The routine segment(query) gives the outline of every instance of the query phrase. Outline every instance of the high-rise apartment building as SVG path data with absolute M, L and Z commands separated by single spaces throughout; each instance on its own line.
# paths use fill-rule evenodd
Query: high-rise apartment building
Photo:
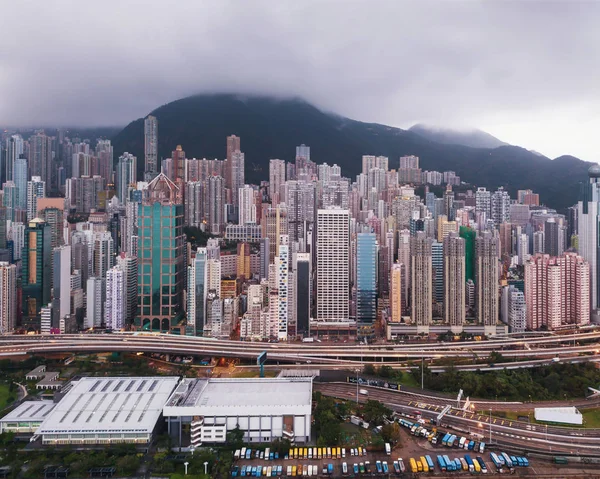
M 17 315 L 17 269 L 16 265 L 5 262 L 0 262 L 0 334 L 12 333 L 16 327 Z
M 509 332 L 514 333 L 524 332 L 526 329 L 526 305 L 524 293 L 518 289 L 513 285 L 507 285 L 502 288 L 501 301 L 501 319 L 509 328 Z
M 124 328 L 126 324 L 126 316 L 127 294 L 125 272 L 118 266 L 114 266 L 107 271 L 106 278 L 106 295 L 104 320 L 105 328 L 113 330 L 120 330 Z
M 286 179 L 286 166 L 284 160 L 276 159 L 271 159 L 269 165 L 269 196 L 273 204 L 277 204 L 284 199 L 284 187 Z
M 587 325 L 590 321 L 590 265 L 584 258 L 574 253 L 566 253 L 556 258 L 546 254 L 538 254 L 532 257 L 525 265 L 525 297 L 527 312 L 527 328 L 534 330 L 544 327 L 550 330 L 558 328 L 562 325 Z
M 475 282 L 477 290 L 476 297 L 477 317 L 479 324 L 483 325 L 485 334 L 495 334 L 497 324 L 499 317 L 499 288 L 498 284 L 499 278 L 499 240 L 489 232 L 484 232 L 476 237 L 476 247 Z
M 110 232 L 98 232 L 93 234 L 93 246 L 92 269 L 91 275 L 101 278 L 106 278 L 107 271 L 114 266 L 114 251 L 115 251 L 113 238 Z
M 500 225 L 499 224 L 504 222 L 508 223 L 510 220 L 510 198 L 509 193 L 501 187 L 491 195 L 491 218 L 494 222 L 495 225 Z
M 390 304 L 391 322 L 396 323 L 400 323 L 402 316 L 402 275 L 403 265 L 397 263 L 392 265 L 390 276 Z
M 491 192 L 484 187 L 478 187 L 475 194 L 476 200 L 476 211 L 481 213 L 485 213 L 486 219 L 491 219 Z
M 289 271 L 290 254 L 289 247 L 289 237 L 286 235 L 281 235 L 278 255 L 275 259 L 275 263 L 277 274 L 277 294 L 278 338 L 281 340 L 287 340 L 288 336 L 289 316 L 289 288 L 290 290 Z
M 311 225 L 314 225 L 316 214 L 316 208 L 315 183 L 311 182 L 297 181 L 287 181 L 285 184 L 285 201 L 287 208 L 289 230 L 290 242 L 300 242 L 304 243 L 304 251 L 308 251 L 308 248 L 313 246 L 306 244 L 307 234 Z
M 239 225 L 245 225 L 249 223 L 256 224 L 257 222 L 257 216 L 255 196 L 256 194 L 254 189 L 249 185 L 245 185 L 237 191 L 239 198 L 238 202 L 239 206 Z
M 231 161 L 228 161 L 231 172 L 231 181 L 232 201 L 233 205 L 238 206 L 239 204 L 239 197 L 235 192 L 242 188 L 245 182 L 245 156 L 243 152 L 236 150 L 231 154 Z
M 180 323 L 184 318 L 183 291 L 185 280 L 185 236 L 183 230 L 183 205 L 179 188 L 165 175 L 161 173 L 152 180 L 144 192 L 144 198 L 139 206 L 138 221 L 139 226 L 138 253 L 138 314 L 136 320 L 136 326 L 144 330 L 160 331 L 165 332 Z
M 145 172 L 149 175 L 146 180 L 152 179 L 158 172 L 158 121 L 155 116 L 149 115 L 144 122 L 144 142 L 145 164 Z
M 128 199 L 128 194 L 130 185 L 136 182 L 137 170 L 137 158 L 131 154 L 126 152 L 120 156 L 117 164 L 116 179 L 116 194 L 122 204 L 125 204 Z
M 234 151 L 241 151 L 241 142 L 240 138 L 234 135 L 229 135 L 226 140 L 226 165 L 225 180 L 226 188 L 232 189 L 232 159 Z
M 347 321 L 349 317 L 349 233 L 350 214 L 348 210 L 338 209 L 318 209 L 317 217 L 316 262 L 317 260 L 316 281 L 317 321 L 327 321 L 332 322 Z
M 137 312 L 138 304 L 137 296 L 138 292 L 137 281 L 138 283 L 138 260 L 137 256 L 122 251 L 116 258 L 116 267 L 123 271 L 125 294 L 124 301 L 125 301 L 124 308 L 125 311 L 123 327 L 133 324 Z
M 206 317 L 206 302 L 208 290 L 207 261 L 207 253 L 206 248 L 198 248 L 196 254 L 188 268 L 187 316 L 186 331 L 186 335 L 193 336 L 202 336 L 203 334 Z
M 222 234 L 224 230 L 226 222 L 225 211 L 226 198 L 225 185 L 225 180 L 219 176 L 211 176 L 208 181 L 208 195 L 207 210 L 205 214 L 208 219 L 209 229 L 210 233 L 216 235 Z
M 46 197 L 46 183 L 38 176 L 33 176 L 30 181 L 27 182 L 27 221 L 31 221 L 33 219 L 37 217 L 37 199 Z
M 53 185 L 56 186 L 56 168 L 53 167 L 52 161 L 53 157 L 52 146 L 52 138 L 47 136 L 43 133 L 37 133 L 29 138 L 29 165 L 31 177 L 39 177 L 47 186 L 50 191 L 53 191 Z
M 106 280 L 95 276 L 88 278 L 86 286 L 86 298 L 87 302 L 86 307 L 87 308 L 86 315 L 84 322 L 84 326 L 86 329 L 99 328 L 103 325 L 105 317 L 104 316 L 106 297 Z
M 432 239 L 427 237 L 424 232 L 417 232 L 415 236 L 410 238 L 411 280 L 411 319 L 413 323 L 417 325 L 419 332 L 427 332 L 432 319 L 433 283 L 432 272 Z
M 444 239 L 444 285 L 445 289 L 444 296 L 444 316 L 445 322 L 449 324 L 453 332 L 461 332 L 466 316 L 466 272 L 465 249 L 465 240 L 454 233 L 452 233 Z

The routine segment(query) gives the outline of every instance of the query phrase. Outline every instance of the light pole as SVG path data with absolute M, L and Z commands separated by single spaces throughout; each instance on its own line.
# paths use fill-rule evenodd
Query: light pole
M 421 380 L 421 388 L 423 391 L 424 387 L 424 357 L 422 357 L 422 363 Z
M 208 463 L 207 461 L 203 463 L 204 465 L 204 474 L 207 475 L 207 467 Z
M 185 471 L 185 475 L 189 474 L 188 473 L 188 467 L 189 463 L 187 462 L 184 463 Z
M 356 398 L 357 410 L 357 414 L 358 414 L 359 396 L 359 384 L 358 375 L 360 370 L 358 369 L 356 369 Z
M 489 431 L 490 437 L 489 441 L 491 445 L 492 442 L 492 418 L 491 413 L 492 409 L 490 407 L 489 412 Z

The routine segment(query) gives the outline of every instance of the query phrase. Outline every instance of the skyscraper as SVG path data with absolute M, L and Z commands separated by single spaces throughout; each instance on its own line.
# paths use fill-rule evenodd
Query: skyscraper
M 126 323 L 126 291 L 125 272 L 118 266 L 114 266 L 107 271 L 106 278 L 106 295 L 104 321 L 105 327 L 112 330 L 119 330 L 123 329 Z
M 255 191 L 250 185 L 245 185 L 238 190 L 239 200 L 239 224 L 244 225 L 250 223 L 257 224 L 256 210 Z
M 129 187 L 131 184 L 136 182 L 137 168 L 137 160 L 135 156 L 126 152 L 120 156 L 117 164 L 116 179 L 116 194 L 122 204 L 125 204 L 128 199 L 128 195 Z
M 231 157 L 231 161 L 227 163 L 231 165 L 231 181 L 232 201 L 233 205 L 238 206 L 238 195 L 234 193 L 238 191 L 242 188 L 245 182 L 245 157 L 243 152 L 237 150 L 232 153 Z
M 478 187 L 476 193 L 476 211 L 478 212 L 485 213 L 487 219 L 491 219 L 491 192 L 484 187 Z
M 364 338 L 374 336 L 374 324 L 376 320 L 377 310 L 377 242 L 375 233 L 357 233 L 357 251 L 356 256 L 357 266 L 356 291 L 357 289 L 356 306 L 357 332 L 358 336 Z
M 272 202 L 276 204 L 284 200 L 284 193 L 283 188 L 286 179 L 285 175 L 286 171 L 284 160 L 276 159 L 271 159 L 269 165 L 269 195 Z
M 599 291 L 600 287 L 598 262 L 599 237 L 598 233 L 600 192 L 600 166 L 594 164 L 588 171 L 589 183 L 582 185 L 578 207 L 577 221 L 578 231 L 577 229 L 579 249 L 578 250 L 581 255 L 590 265 L 591 296 L 591 305 L 592 311 L 596 311 L 599 306 L 600 295 Z
M 193 336 L 202 336 L 204 329 L 206 318 L 206 303 L 208 290 L 207 263 L 207 252 L 206 248 L 197 248 L 196 255 L 192 260 L 188 270 L 187 316 L 186 331 L 186 335 Z
M 124 273 L 125 301 L 125 309 L 124 322 L 123 326 L 128 326 L 133 324 L 137 311 L 137 301 L 138 289 L 137 285 L 138 279 L 138 260 L 137 256 L 123 252 L 116 257 L 116 266 Z
M 316 242 L 317 280 L 316 288 L 317 296 L 317 321 L 347 321 L 349 317 L 349 228 L 350 214 L 348 210 L 338 209 L 320 209 L 317 213 L 317 238 Z
M 16 326 L 17 314 L 17 270 L 16 265 L 5 262 L 0 262 L 0 334 L 5 334 L 13 332 Z
M 509 332 L 514 333 L 524 332 L 526 329 L 526 304 L 523 292 L 518 289 L 513 285 L 507 285 L 502 288 L 501 303 L 501 319 L 509 328 Z
M 390 302 L 391 322 L 398 323 L 401 321 L 402 315 L 402 273 L 403 265 L 396 263 L 391 266 L 390 281 L 391 284 L 390 289 Z
M 465 319 L 466 289 L 465 291 L 466 277 L 465 246 L 465 240 L 454 233 L 452 233 L 444 239 L 444 283 L 445 290 L 444 299 L 444 316 L 445 322 L 449 324 L 453 332 L 461 332 Z
M 485 335 L 495 334 L 496 330 L 496 325 L 499 318 L 499 292 L 498 288 L 499 272 L 499 239 L 488 232 L 484 232 L 476 237 L 476 278 L 475 282 L 477 290 L 476 297 L 478 322 L 484 326 Z
M 590 265 L 584 258 L 574 253 L 566 253 L 559 257 L 555 257 L 545 254 L 538 254 L 532 257 L 525 265 L 525 296 L 527 316 L 527 328 L 535 330 L 543 327 L 552 330 L 568 324 L 584 325 L 589 324 L 590 320 L 589 294 L 590 290 Z
M 179 323 L 184 317 L 183 292 L 185 281 L 185 236 L 183 230 L 183 205 L 179 188 L 165 175 L 161 173 L 152 180 L 144 192 L 145 196 L 139 207 L 138 222 L 139 226 L 138 253 L 138 315 L 136 319 L 136 326 L 145 330 L 160 331 L 168 331 Z
M 144 141 L 145 163 L 145 172 L 149 175 L 146 179 L 147 181 L 153 178 L 158 171 L 158 121 L 155 117 L 150 115 L 144 120 Z
M 50 191 L 54 191 L 53 186 L 56 186 L 56 168 L 53 168 L 52 161 L 52 138 L 40 132 L 34 135 L 29 138 L 29 165 L 31 177 L 38 176 L 47 186 Z
M 114 266 L 114 242 L 112 236 L 109 232 L 95 232 L 93 238 L 93 242 L 92 275 L 101 278 L 106 278 L 107 271 Z
M 27 181 L 27 221 L 31 221 L 33 219 L 37 217 L 37 199 L 46 197 L 46 183 L 38 176 L 32 176 L 31 181 Z
M 38 218 L 33 218 L 25 229 L 25 239 L 22 257 L 22 292 L 24 325 L 35 329 L 39 329 L 38 319 L 41 308 L 49 303 L 51 299 L 51 291 L 52 255 L 50 226 Z
M 16 186 L 17 190 L 17 208 L 21 210 L 27 210 L 27 205 L 28 191 L 27 187 L 28 181 L 27 183 L 28 173 L 27 160 L 23 158 L 17 158 L 14 163 L 14 168 L 13 172 L 14 176 L 14 182 Z
M 411 278 L 411 316 L 412 322 L 416 324 L 419 332 L 427 332 L 432 319 L 433 284 L 432 271 L 432 240 L 426 237 L 425 232 L 417 232 L 415 236 L 410 238 Z
M 291 304 L 295 309 L 296 331 L 299 336 L 306 336 L 310 334 L 310 319 L 311 297 L 311 257 L 309 253 L 297 253 L 295 256 L 296 265 L 293 269 L 294 273 L 294 288 L 293 286 L 295 301 Z
M 240 138 L 234 135 L 227 136 L 226 145 L 226 160 L 225 183 L 225 187 L 231 189 L 233 185 L 232 178 L 232 156 L 235 151 L 241 151 L 241 142 Z
M 491 218 L 494 222 L 495 225 L 499 225 L 501 223 L 510 221 L 510 198 L 509 193 L 501 187 L 491 195 Z
M 61 320 L 71 312 L 70 295 L 71 267 L 71 246 L 67 245 L 53 248 L 53 300 L 52 298 L 53 309 L 52 328 L 59 329 Z
M 277 298 L 278 308 L 277 312 L 278 316 L 278 339 L 283 340 L 287 340 L 288 336 L 289 280 L 289 261 L 290 257 L 289 250 L 289 237 L 286 235 L 281 235 L 278 255 L 275 260 L 277 275 L 277 289 L 278 293 Z
M 84 327 L 88 329 L 101 327 L 103 324 L 105 319 L 104 315 L 106 296 L 106 280 L 98 277 L 89 277 L 86 286 L 87 312 L 84 322 Z
M 287 181 L 285 184 L 285 201 L 288 211 L 288 220 L 290 241 L 295 242 L 303 242 L 304 250 L 308 252 L 312 245 L 306 245 L 306 238 L 310 225 L 314 225 L 316 213 L 315 192 L 315 184 L 312 182 L 296 181 Z

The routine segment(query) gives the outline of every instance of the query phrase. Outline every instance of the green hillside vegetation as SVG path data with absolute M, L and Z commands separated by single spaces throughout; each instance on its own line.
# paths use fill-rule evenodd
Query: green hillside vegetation
M 360 122 L 325 112 L 299 99 L 280 100 L 266 97 L 221 94 L 217 95 L 199 95 L 181 99 L 160 107 L 152 112 L 159 120 L 159 157 L 168 158 L 177 145 L 181 144 L 188 158 L 225 158 L 226 136 L 233 134 L 240 136 L 242 149 L 245 153 L 247 182 L 257 183 L 268 178 L 269 159 L 276 158 L 293 161 L 295 156 L 295 146 L 305 143 L 311 147 L 311 159 L 318 163 L 336 163 L 342 167 L 344 175 L 353 179 L 361 171 L 363 154 L 383 155 L 390 157 L 390 169 L 398 167 L 398 156 L 414 154 L 420 157 L 422 169 L 443 171 L 454 170 L 465 181 L 490 188 L 505 187 L 514 198 L 518 189 L 530 188 L 540 193 L 542 202 L 559 209 L 570 206 L 578 200 L 579 182 L 587 180 L 587 170 L 591 164 L 567 155 L 553 160 L 516 146 L 501 146 L 495 149 L 473 148 L 461 145 L 442 144 L 413 132 L 379 124 Z M 112 138 L 116 157 L 125 150 L 138 156 L 138 176 L 142 176 L 144 165 L 143 117 L 131 123 Z

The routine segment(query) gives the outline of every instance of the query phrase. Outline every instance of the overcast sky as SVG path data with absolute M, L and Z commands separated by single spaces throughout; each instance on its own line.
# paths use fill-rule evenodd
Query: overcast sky
M 164 103 L 192 93 L 219 91 L 300 96 L 320 107 L 359 120 L 380 122 L 404 128 L 420 122 L 453 127 L 477 126 L 505 140 L 554 157 L 569 153 L 594 162 L 600 158 L 600 1 L 435 1 L 370 0 L 302 1 L 98 0 L 14 0 L 4 2 L 0 14 L 0 124 L 17 126 L 42 125 L 123 125 Z

